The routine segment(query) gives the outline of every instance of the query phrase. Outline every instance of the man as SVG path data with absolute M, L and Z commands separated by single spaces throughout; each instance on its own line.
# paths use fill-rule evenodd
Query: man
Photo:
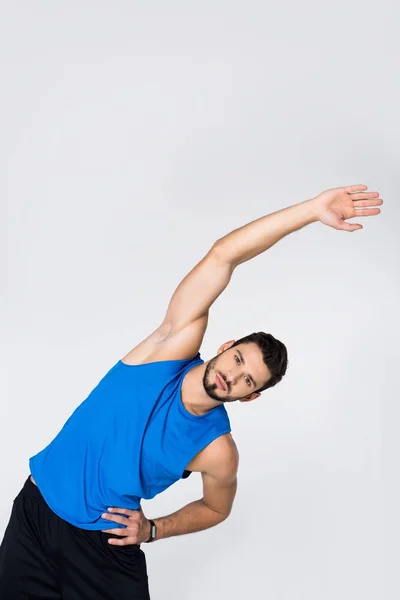
M 230 514 L 237 487 L 238 452 L 233 439 L 225 406 L 233 401 L 250 402 L 259 397 L 260 392 L 279 383 L 287 369 L 286 347 L 270 334 L 258 333 L 222 345 L 213 359 L 204 363 L 199 354 L 211 305 L 227 286 L 236 267 L 265 251 L 288 234 L 317 221 L 339 230 L 354 231 L 363 226 L 346 222 L 352 217 L 378 215 L 382 201 L 377 192 L 368 192 L 364 184 L 325 191 L 312 199 L 261 218 L 230 233 L 216 242 L 208 253 L 180 284 L 172 297 L 164 320 L 154 332 L 114 365 L 71 416 L 51 444 L 30 459 L 30 475 L 16 498 L 0 551 L 0 596 L 1 600 L 52 598 L 74 599 L 149 598 L 145 558 L 139 545 L 169 537 L 203 530 L 223 522 Z M 192 471 L 201 472 L 203 482 L 203 497 L 166 517 L 150 520 L 145 517 L 140 506 L 141 499 L 153 497 Z

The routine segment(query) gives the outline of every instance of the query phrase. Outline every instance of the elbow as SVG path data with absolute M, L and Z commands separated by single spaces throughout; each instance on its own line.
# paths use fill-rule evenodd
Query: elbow
M 216 525 L 223 522 L 229 517 L 231 513 L 232 507 L 227 508 L 224 510 L 218 510 L 206 503 L 204 499 L 202 499 L 203 504 L 205 505 L 212 515 L 215 526 Z
M 214 517 L 214 524 L 217 525 L 221 524 L 222 523 L 227 520 L 231 513 L 231 511 L 227 512 L 225 512 L 213 511 Z
M 227 247 L 226 241 L 222 238 L 216 241 L 211 248 L 208 255 L 215 257 L 213 258 L 220 264 L 229 265 L 233 271 L 236 265 L 234 262 L 233 258 L 230 254 Z
M 210 250 L 210 254 L 215 255 L 213 256 L 219 257 L 226 260 L 227 256 L 226 245 L 223 238 L 220 238 L 215 241 Z
M 231 513 L 231 511 L 224 513 L 220 513 L 220 520 L 219 522 L 221 523 L 227 520 Z

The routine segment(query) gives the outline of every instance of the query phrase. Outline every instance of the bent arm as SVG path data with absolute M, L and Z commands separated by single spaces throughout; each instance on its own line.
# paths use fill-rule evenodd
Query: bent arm
M 156 541 L 164 538 L 193 533 L 208 529 L 224 521 L 229 515 L 229 513 L 219 513 L 208 506 L 202 498 L 187 505 L 170 515 L 158 519 L 154 519 L 157 529 Z
M 202 473 L 203 479 L 203 498 L 189 504 L 172 514 L 161 518 L 153 519 L 156 525 L 156 540 L 174 536 L 192 533 L 207 529 L 224 521 L 230 514 L 237 488 L 237 474 L 239 455 L 235 444 L 230 434 L 226 434 L 216 439 L 197 455 L 190 463 L 191 468 Z M 124 528 L 102 530 L 120 536 L 122 540 L 110 539 L 108 543 L 118 545 L 124 545 L 141 543 L 149 539 L 150 531 L 150 522 L 141 511 L 123 508 L 111 508 L 107 509 L 115 514 L 103 513 L 101 518 L 122 524 Z
M 224 436 L 216 440 L 205 449 L 197 459 L 197 465 L 201 465 L 202 469 L 203 489 L 203 498 L 185 506 L 171 515 L 158 519 L 154 519 L 157 529 L 156 539 L 197 532 L 214 526 L 224 521 L 230 515 L 237 489 L 237 474 L 239 458 L 236 446 L 230 436 Z

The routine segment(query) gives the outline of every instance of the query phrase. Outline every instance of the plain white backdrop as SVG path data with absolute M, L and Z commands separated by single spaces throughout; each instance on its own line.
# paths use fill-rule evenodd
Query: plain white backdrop
M 12 502 L 28 474 L 28 458 L 46 446 L 103 375 L 121 357 L 160 323 L 175 287 L 218 237 L 260 216 L 311 197 L 327 188 L 362 183 L 379 192 L 385 201 L 381 216 L 363 220 L 364 230 L 349 234 L 315 224 L 285 239 L 267 253 L 238 268 L 228 288 L 214 306 L 201 354 L 206 361 L 215 355 L 220 343 L 260 329 L 272 333 L 287 343 L 291 365 L 284 381 L 252 404 L 229 406 L 233 432 L 241 454 L 238 495 L 231 517 L 219 527 L 198 534 L 160 541 L 146 549 L 152 599 L 197 600 L 206 599 L 337 600 L 396 598 L 394 575 L 398 565 L 398 469 L 399 279 L 399 163 L 398 14 L 391 0 L 318 2 L 139 1 L 47 1 L 0 3 L 0 84 L 0 199 L 2 212 L 1 293 L 0 535 L 8 522 Z M 201 496 L 201 478 L 194 475 L 143 506 L 148 517 L 162 516 Z

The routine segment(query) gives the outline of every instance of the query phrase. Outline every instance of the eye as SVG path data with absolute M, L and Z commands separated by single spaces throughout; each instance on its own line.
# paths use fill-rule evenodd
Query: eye
M 251 385 L 251 380 L 247 377 L 245 377 L 246 382 L 250 387 Z
M 236 354 L 235 357 L 237 364 L 241 363 L 240 362 L 240 360 L 238 356 Z

